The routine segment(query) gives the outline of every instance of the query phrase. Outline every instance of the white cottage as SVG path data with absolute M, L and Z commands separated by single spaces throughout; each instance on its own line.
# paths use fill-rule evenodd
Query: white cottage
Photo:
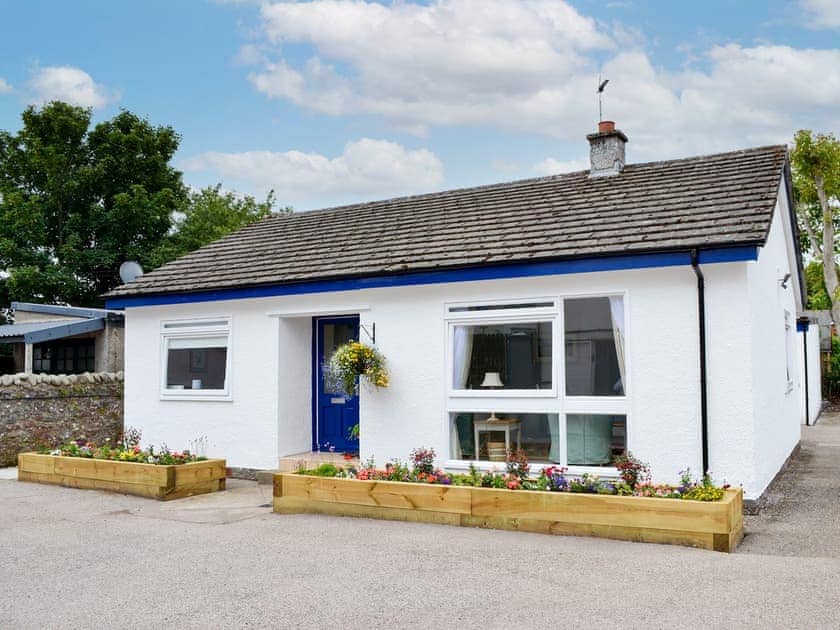
M 655 481 L 676 482 L 682 469 L 711 470 L 716 480 L 743 485 L 747 499 L 758 499 L 799 442 L 800 424 L 819 410 L 816 335 L 800 335 L 804 288 L 785 146 L 775 146 L 670 161 L 624 165 L 625 134 L 604 121 L 590 139 L 592 166 L 588 171 L 267 218 L 112 291 L 107 308 L 126 309 L 125 423 L 143 428 L 145 440 L 176 446 L 206 434 L 213 455 L 224 456 L 233 467 L 273 470 L 281 459 L 315 451 L 352 450 L 383 463 L 421 445 L 434 448 L 448 469 L 491 465 L 505 443 L 523 448 L 534 463 L 567 465 L 572 472 L 614 473 L 612 459 L 627 448 L 651 465 Z M 387 390 L 362 387 L 358 398 L 325 391 L 321 364 L 337 344 L 353 337 L 374 345 L 387 357 L 391 383 Z M 811 397 L 807 396 L 802 350 L 810 342 Z M 361 441 L 349 441 L 348 429 L 359 422 Z

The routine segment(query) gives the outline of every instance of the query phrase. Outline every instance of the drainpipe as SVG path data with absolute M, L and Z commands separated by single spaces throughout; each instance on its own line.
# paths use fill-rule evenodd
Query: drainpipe
M 699 351 L 700 369 L 700 377 L 701 431 L 703 475 L 707 473 L 709 469 L 708 419 L 707 374 L 706 345 L 705 289 L 704 276 L 699 266 L 697 249 L 692 249 L 691 254 L 691 265 L 697 278 L 698 314 Z
M 806 426 L 810 426 L 809 411 L 809 386 L 808 363 L 808 342 L 807 338 L 809 325 L 809 320 L 806 318 L 802 318 L 797 322 L 798 326 L 801 330 L 803 339 L 804 365 L 804 386 L 805 408 L 805 421 Z

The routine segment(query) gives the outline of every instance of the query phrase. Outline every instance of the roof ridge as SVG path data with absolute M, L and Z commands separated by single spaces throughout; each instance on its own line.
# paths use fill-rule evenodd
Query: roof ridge
M 581 170 L 513 180 L 426 192 L 409 195 L 400 195 L 368 201 L 312 209 L 299 212 L 286 213 L 273 215 L 250 225 L 256 225 L 268 220 L 300 218 L 317 214 L 388 204 L 403 201 L 416 201 L 431 197 L 439 197 L 450 194 L 479 192 L 487 190 L 523 185 L 529 185 L 539 182 L 546 182 L 578 176 L 589 173 L 590 169 Z M 700 155 L 666 160 L 657 160 L 645 162 L 626 163 L 622 173 L 642 167 L 648 167 L 654 165 L 669 165 L 741 155 L 756 154 L 765 152 L 782 150 L 787 152 L 787 146 L 783 144 L 775 144 Z

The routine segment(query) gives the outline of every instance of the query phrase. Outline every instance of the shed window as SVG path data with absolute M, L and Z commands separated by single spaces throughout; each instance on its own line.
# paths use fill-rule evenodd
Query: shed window
M 76 340 L 66 340 L 33 345 L 33 373 L 59 374 L 78 374 L 86 372 L 93 372 L 95 368 L 95 340 L 91 338 Z

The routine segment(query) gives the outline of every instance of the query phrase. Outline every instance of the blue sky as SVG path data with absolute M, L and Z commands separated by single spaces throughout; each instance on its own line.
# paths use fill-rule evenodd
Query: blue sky
M 108 118 L 122 107 L 177 130 L 184 138 L 175 162 L 191 186 L 222 182 L 226 188 L 261 196 L 274 187 L 279 202 L 300 209 L 520 178 L 586 168 L 586 135 L 598 123 L 594 86 L 600 72 L 611 81 L 605 97 L 605 118 L 613 118 L 629 137 L 628 158 L 632 163 L 789 141 L 798 127 L 837 132 L 840 125 L 840 2 L 829 0 L 666 2 L 570 0 L 443 0 L 432 2 L 371 2 L 331 0 L 263 3 L 186 0 L 145 2 L 0 0 L 0 129 L 17 130 L 24 106 L 57 98 L 93 107 L 96 120 Z

